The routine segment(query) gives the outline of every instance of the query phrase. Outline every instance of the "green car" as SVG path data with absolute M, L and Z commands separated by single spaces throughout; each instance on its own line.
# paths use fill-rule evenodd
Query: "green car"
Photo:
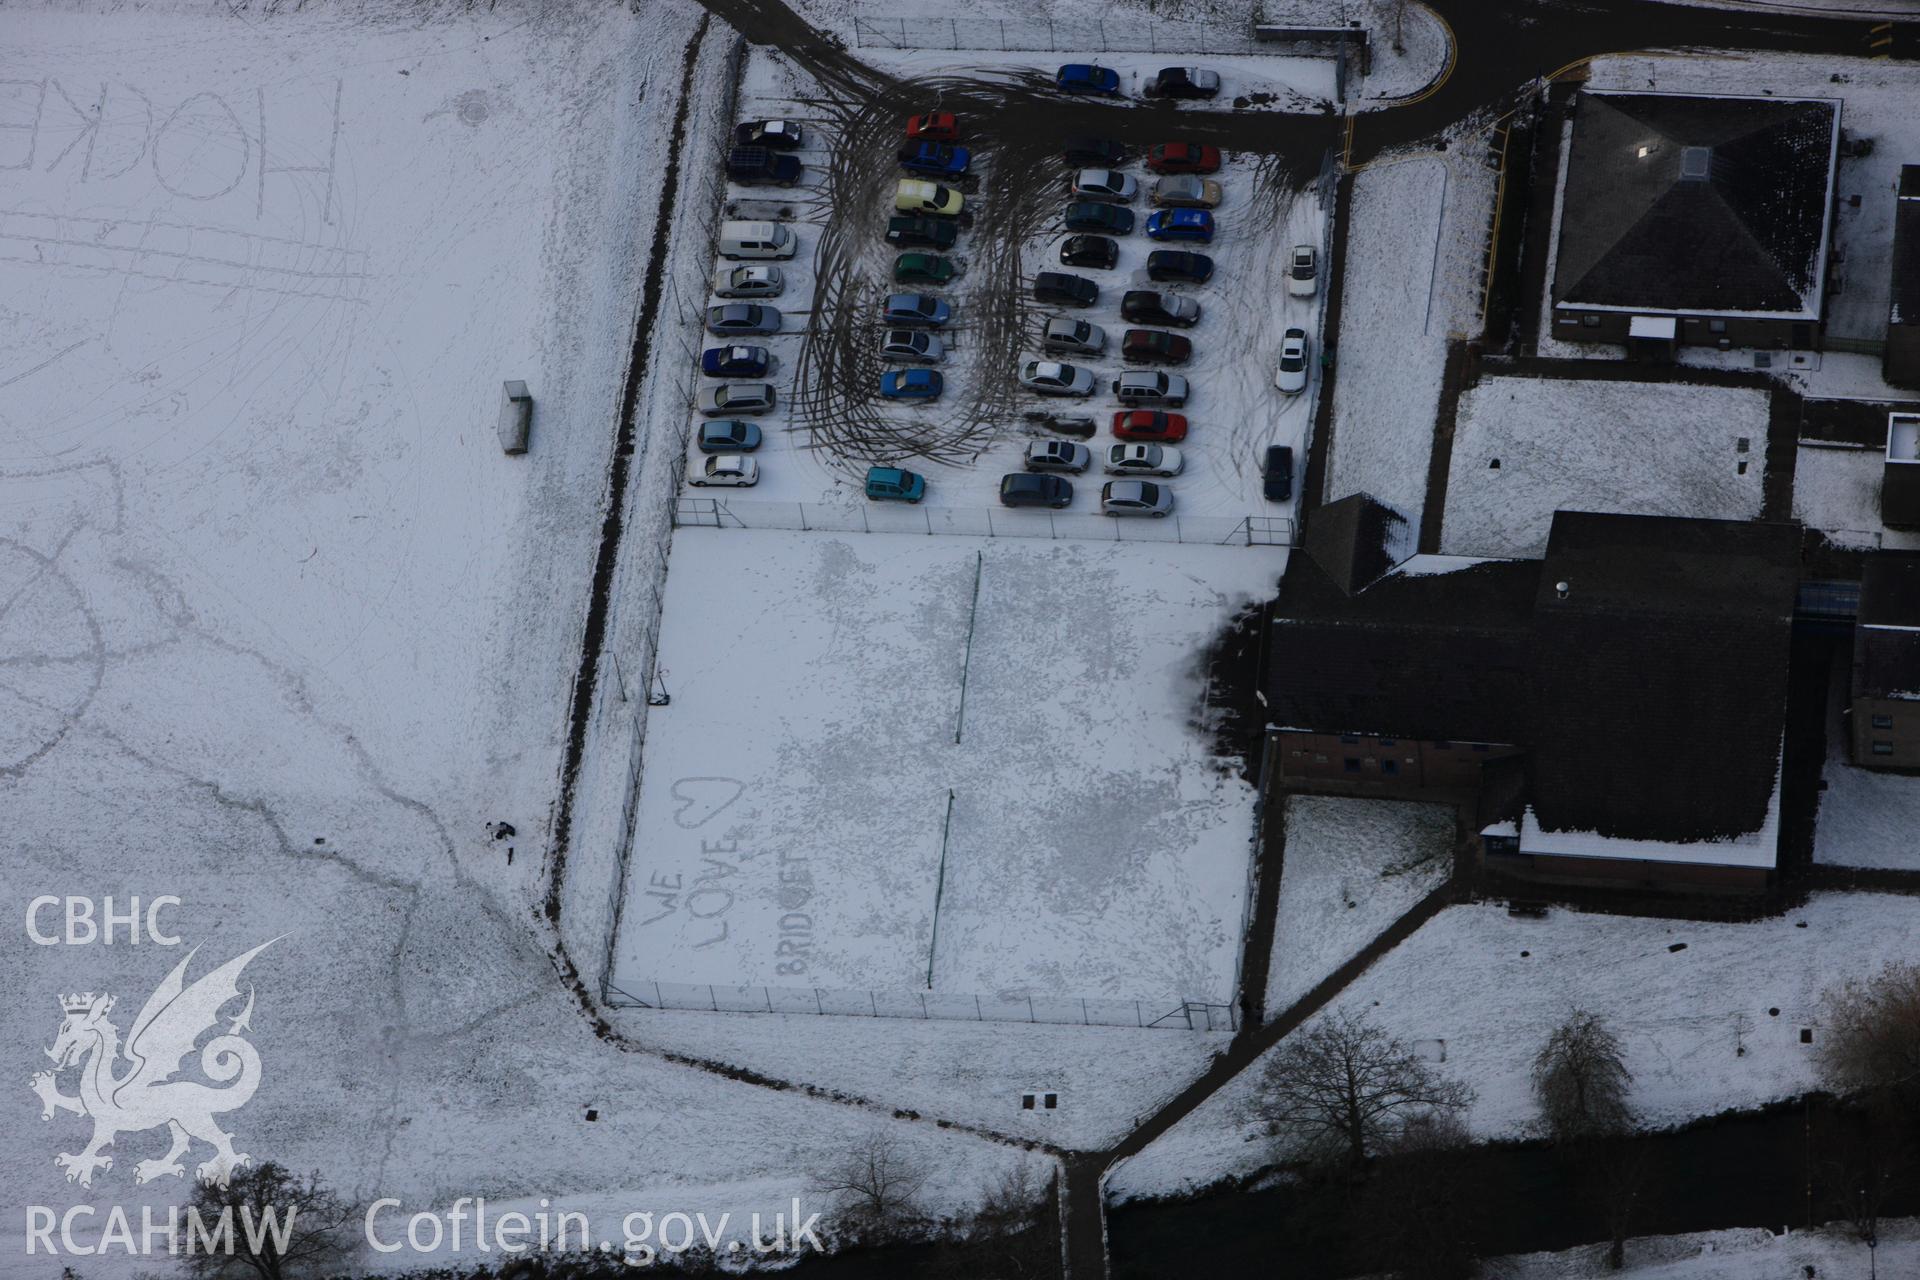
M 899 254 L 894 263 L 893 278 L 896 283 L 909 284 L 945 284 L 953 279 L 958 272 L 950 259 L 931 253 L 911 252 Z
M 919 503 L 927 492 L 925 478 L 913 472 L 890 467 L 874 466 L 869 469 L 865 482 L 865 495 L 871 500 Z

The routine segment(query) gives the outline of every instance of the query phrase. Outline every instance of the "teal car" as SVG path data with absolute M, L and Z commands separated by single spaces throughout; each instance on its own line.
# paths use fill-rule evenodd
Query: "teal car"
M 866 473 L 865 494 L 868 499 L 878 501 L 899 501 L 918 504 L 925 496 L 926 482 L 922 475 L 898 468 L 874 466 Z
M 931 253 L 910 252 L 898 255 L 894 263 L 893 278 L 896 283 L 943 284 L 950 282 L 958 272 L 951 260 Z

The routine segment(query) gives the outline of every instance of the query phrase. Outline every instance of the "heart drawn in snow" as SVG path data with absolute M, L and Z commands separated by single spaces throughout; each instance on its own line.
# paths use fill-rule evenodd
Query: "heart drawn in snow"
M 744 784 L 736 779 L 721 777 L 693 777 L 676 780 L 670 794 L 678 803 L 673 816 L 677 825 L 683 829 L 693 829 L 702 826 L 735 801 L 744 790 Z

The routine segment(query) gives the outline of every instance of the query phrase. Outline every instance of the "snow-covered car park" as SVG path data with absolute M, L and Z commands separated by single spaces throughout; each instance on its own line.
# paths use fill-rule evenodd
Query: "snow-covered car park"
M 789 258 L 716 260 L 716 270 L 749 264 L 778 267 L 783 285 L 777 296 L 709 296 L 700 348 L 758 343 L 773 354 L 773 408 L 752 418 L 764 435 L 751 468 L 725 467 L 690 447 L 681 521 L 742 527 L 871 529 L 1214 542 L 1235 539 L 1285 541 L 1293 499 L 1269 500 L 1262 471 L 1268 445 L 1288 446 L 1301 467 L 1318 387 L 1320 284 L 1287 286 L 1294 246 L 1321 251 L 1325 219 L 1315 182 L 1297 184 L 1271 163 L 1230 151 L 1198 175 L 1176 164 L 1156 174 L 1145 147 L 1132 146 L 1113 164 L 1051 146 L 1039 163 L 1000 166 L 1000 140 L 973 135 L 963 112 L 943 143 L 908 136 L 908 114 L 844 120 L 810 102 L 796 156 L 807 167 L 792 190 L 771 186 L 772 176 L 727 181 L 723 219 L 772 219 L 796 240 Z M 1047 440 L 1085 444 L 1090 454 L 1084 471 L 1063 475 L 1072 501 L 1040 511 L 1011 510 L 999 500 L 1003 476 L 1025 472 L 1029 445 Z M 1115 416 L 1132 407 L 1183 415 L 1188 432 L 1158 441 L 1179 451 L 1177 475 L 1109 469 L 1113 447 L 1154 438 L 1116 436 Z M 803 97 L 772 58 L 750 57 L 735 117 L 743 124 L 784 117 Z M 1164 489 L 1163 520 L 1100 520 L 1104 484 L 1136 476 Z M 905 469 L 926 481 L 917 507 L 869 499 L 864 481 L 874 465 Z M 1128 370 L 1186 380 L 1185 402 L 1122 402 L 1113 384 Z M 1198 304 L 1199 320 L 1186 325 L 1121 313 L 1124 295 L 1155 291 Z M 1088 373 L 1091 394 L 1043 395 L 1021 374 L 1035 361 L 1064 362 Z M 1159 331 L 1192 344 L 1171 359 L 1124 358 L 1129 330 Z M 713 328 L 711 307 L 769 306 L 780 314 L 777 332 L 751 321 L 735 335 Z M 1035 295 L 1041 273 L 1067 273 L 1098 288 L 1091 306 Z M 1079 352 L 1042 341 L 1049 320 L 1091 323 L 1099 351 Z M 949 314 L 936 323 L 887 316 L 889 296 L 932 296 Z M 1204 255 L 1200 280 L 1149 276 L 1154 252 Z M 1280 373 L 1283 334 L 1297 328 L 1306 334 L 1305 370 Z M 968 69 L 976 84 L 1054 75 L 1054 67 Z M 1074 191 L 1086 171 L 1119 173 L 1125 192 Z M 1118 227 L 1065 218 L 1069 205 L 1118 210 Z M 927 334 L 932 350 L 918 355 L 889 340 L 905 327 Z M 1092 236 L 1092 257 L 1063 264 L 1063 244 Z M 931 211 L 946 191 L 964 202 L 957 219 Z M 1198 241 L 1177 238 L 1181 222 L 1211 223 Z M 910 170 L 898 156 L 917 146 L 926 163 Z M 1165 239 L 1148 234 L 1156 214 L 1173 225 Z M 723 409 L 695 404 L 693 415 L 728 418 Z M 711 399 L 714 378 L 702 377 L 696 399 Z M 1183 204 L 1155 204 L 1156 183 L 1172 196 Z M 1183 140 L 1170 115 L 1166 142 Z

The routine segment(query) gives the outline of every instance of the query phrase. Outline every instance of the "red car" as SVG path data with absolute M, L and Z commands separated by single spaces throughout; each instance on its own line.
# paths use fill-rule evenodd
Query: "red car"
M 1124 333 L 1121 345 L 1121 357 L 1129 363 L 1150 363 L 1185 364 L 1192 356 L 1192 343 L 1186 337 L 1150 329 L 1129 328 Z
M 1209 174 L 1217 172 L 1221 166 L 1221 153 L 1217 147 L 1206 144 L 1174 142 L 1154 145 L 1149 151 L 1146 163 L 1149 169 L 1158 174 Z
M 1130 410 L 1115 413 L 1112 420 L 1112 431 L 1115 437 L 1122 440 L 1162 443 L 1175 443 L 1185 440 L 1188 430 L 1188 420 L 1184 415 L 1155 410 Z
M 958 140 L 957 116 L 949 112 L 930 112 L 912 117 L 907 124 L 906 135 L 909 140 L 951 143 Z

